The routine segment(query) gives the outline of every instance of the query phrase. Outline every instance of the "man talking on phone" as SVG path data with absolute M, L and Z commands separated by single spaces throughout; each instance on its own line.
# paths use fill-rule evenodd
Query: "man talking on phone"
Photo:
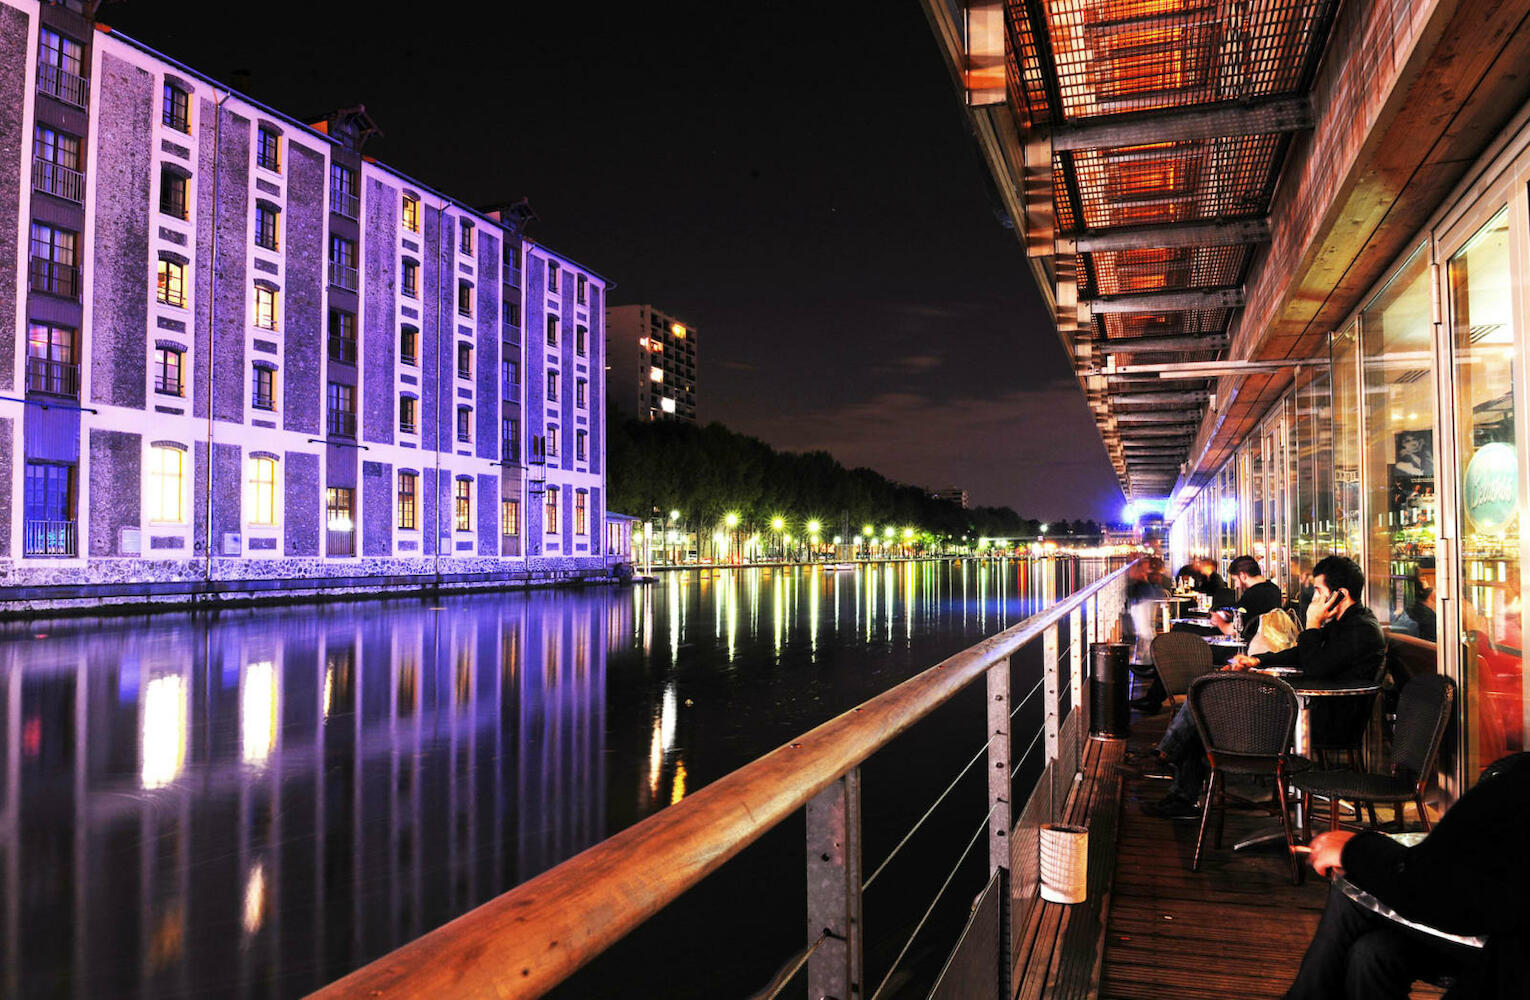
M 1300 633 L 1296 647 L 1259 656 L 1237 655 L 1230 660 L 1227 669 L 1246 670 L 1263 667 L 1295 667 L 1301 671 L 1303 681 L 1318 681 L 1367 683 L 1376 679 L 1385 657 L 1385 637 L 1375 615 L 1358 601 L 1364 586 L 1364 573 L 1353 560 L 1340 556 L 1328 556 L 1317 563 L 1313 570 L 1314 595 L 1307 608 L 1306 629 Z M 1369 714 L 1371 698 L 1315 698 L 1311 716 L 1314 742 L 1320 745 L 1346 742 Z

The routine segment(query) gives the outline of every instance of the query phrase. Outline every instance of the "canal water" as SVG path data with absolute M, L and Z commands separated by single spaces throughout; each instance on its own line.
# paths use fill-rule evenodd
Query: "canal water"
M 909 562 L 835 572 L 803 567 L 669 572 L 652 585 L 5 624 L 0 640 L 0 995 L 66 997 L 301 996 L 549 867 L 928 666 L 1012 624 L 1103 571 L 1103 566 L 1059 561 Z M 753 994 L 805 939 L 802 821 L 786 823 L 562 987 L 559 997 L 743 997 Z M 956 864 L 985 811 L 982 768 L 977 766 L 866 894 L 867 995 L 893 969 L 885 996 L 923 996 L 986 873 L 982 844 Z M 877 756 L 863 772 L 868 875 L 984 742 L 980 684 Z M 959 875 L 895 969 L 893 961 L 954 865 Z M 1027 739 L 1039 725 L 1039 697 L 1016 720 Z M 1017 663 L 1017 696 L 1033 688 L 1039 667 Z

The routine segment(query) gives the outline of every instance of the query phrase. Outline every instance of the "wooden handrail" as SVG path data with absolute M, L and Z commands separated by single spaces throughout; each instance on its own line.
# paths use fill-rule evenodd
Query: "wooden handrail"
M 691 795 L 314 993 L 314 997 L 535 997 L 543 995 L 799 809 L 821 791 L 982 675 L 989 667 L 1020 650 L 1125 572 L 1123 567 L 1051 607 L 947 659 L 710 784 Z

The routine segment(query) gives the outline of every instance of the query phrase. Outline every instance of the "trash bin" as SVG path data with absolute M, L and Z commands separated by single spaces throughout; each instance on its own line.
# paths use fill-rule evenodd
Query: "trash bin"
M 1091 679 L 1091 734 L 1100 737 L 1123 738 L 1129 736 L 1129 695 L 1130 681 L 1128 661 L 1131 647 L 1125 643 L 1095 643 L 1090 645 Z

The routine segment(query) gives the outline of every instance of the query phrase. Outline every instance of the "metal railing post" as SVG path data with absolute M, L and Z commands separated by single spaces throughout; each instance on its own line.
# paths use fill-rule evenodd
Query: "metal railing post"
M 1084 692 L 1084 668 L 1087 661 L 1085 654 L 1087 641 L 1083 632 L 1084 616 L 1081 608 L 1074 608 L 1069 615 L 1070 641 L 1070 679 L 1071 711 L 1078 714 L 1074 731 L 1078 754 L 1077 759 L 1081 768 L 1084 757 L 1083 751 L 1089 728 L 1089 717 Z
M 988 739 L 988 795 L 990 806 L 989 833 L 989 876 L 1001 868 L 1008 869 L 1011 863 L 1010 832 L 1012 824 L 1010 762 L 1012 745 L 1010 725 L 1011 700 L 1010 687 L 1010 660 L 1006 658 L 988 669 L 986 674 Z
M 809 801 L 806 807 L 806 829 L 808 945 L 825 938 L 808 960 L 809 997 L 830 1000 L 850 1000 L 861 995 L 862 978 L 861 863 L 860 780 L 858 767 L 852 769 Z

